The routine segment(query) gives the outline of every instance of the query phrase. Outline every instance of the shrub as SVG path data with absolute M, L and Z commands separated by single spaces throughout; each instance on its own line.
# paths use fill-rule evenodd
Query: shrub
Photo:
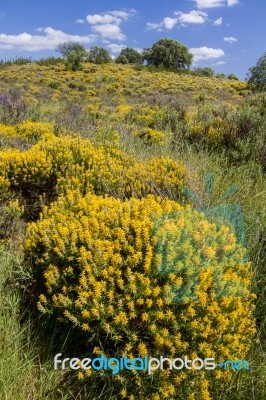
M 232 80 L 239 80 L 239 78 L 234 74 L 232 73 L 228 75 L 227 78 L 227 79 Z
M 15 96 L 6 93 L 2 93 L 1 95 L 0 93 L 0 122 L 4 124 L 15 124 L 20 122 L 27 118 L 29 112 L 27 103 L 25 100 Z
M 36 64 L 42 66 L 53 66 L 62 64 L 63 61 L 62 58 L 58 57 L 56 57 L 50 56 L 52 57 L 42 58 L 40 59 L 35 61 Z
M 191 71 L 196 75 L 200 76 L 213 77 L 215 74 L 215 70 L 214 72 L 213 68 L 209 67 L 205 67 L 201 68 L 202 67 L 198 67 L 196 68 L 193 69 L 195 70 Z
M 9 188 L 17 193 L 21 193 L 28 205 L 25 209 L 29 211 L 28 217 L 36 218 L 44 201 L 49 202 L 69 189 L 75 189 L 84 194 L 90 191 L 96 194 L 107 194 L 122 198 L 134 196 L 139 197 L 149 194 L 170 193 L 175 198 L 179 196 L 185 181 L 185 169 L 183 164 L 170 159 L 158 159 L 154 158 L 143 163 L 138 163 L 134 158 L 117 149 L 99 146 L 93 146 L 89 140 L 67 137 L 57 138 L 53 134 L 45 135 L 43 139 L 27 151 L 10 150 L 0 152 L 0 187 Z M 42 128 L 46 129 L 45 123 Z
M 74 325 L 83 333 L 87 351 L 90 355 L 121 358 L 125 355 L 129 358 L 149 356 L 158 358 L 162 355 L 170 358 L 183 357 L 189 354 L 193 358 L 214 357 L 219 360 L 244 358 L 252 340 L 254 332 L 250 304 L 252 297 L 248 290 L 250 274 L 249 264 L 244 262 L 245 250 L 239 246 L 229 228 L 216 225 L 205 220 L 202 214 L 195 211 L 182 211 L 182 207 L 173 201 L 152 197 L 122 201 L 118 199 L 87 194 L 84 198 L 71 190 L 49 208 L 44 208 L 40 221 L 30 224 L 26 242 L 26 254 L 33 263 L 36 275 L 36 291 L 39 295 L 38 307 L 43 312 L 55 314 L 62 320 Z M 192 399 L 195 393 L 202 400 L 210 399 L 210 388 L 215 380 L 223 381 L 231 375 L 230 371 L 195 372 L 187 370 L 181 372 L 156 370 L 153 374 L 131 372 L 123 370 L 113 378 L 120 393 L 117 398 L 139 398 L 166 399 L 186 396 Z M 78 375 L 81 380 L 87 375 L 80 371 Z M 105 379 L 97 371 L 98 379 Z
M 29 143 L 33 144 L 45 137 L 47 138 L 50 135 L 54 135 L 50 132 L 52 132 L 53 128 L 52 124 L 43 122 L 34 122 L 30 120 L 23 122 L 14 126 L 7 125 L 1 124 L 0 129 L 1 134 L 7 137 L 12 138 L 19 138 L 24 140 Z

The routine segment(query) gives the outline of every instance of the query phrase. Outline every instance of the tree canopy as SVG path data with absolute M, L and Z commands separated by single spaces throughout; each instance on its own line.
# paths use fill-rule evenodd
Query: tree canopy
M 141 64 L 143 63 L 143 59 L 141 54 L 136 50 L 132 48 L 125 48 L 121 50 L 120 55 L 116 58 L 116 62 L 118 63 L 125 64 Z
M 194 68 L 193 72 L 195 72 L 193 73 L 200 76 L 213 77 L 215 74 L 215 70 L 214 72 L 213 68 L 209 67 L 196 67 L 198 68 Z
M 143 58 L 147 61 L 147 65 L 158 66 L 163 66 L 164 68 L 183 69 L 189 69 L 192 62 L 193 56 L 189 51 L 187 47 L 181 43 L 172 39 L 164 38 L 154 43 L 152 47 L 148 49 L 144 49 L 143 54 Z
M 255 66 L 251 67 L 249 70 L 248 78 L 248 82 L 253 86 L 255 90 L 260 91 L 265 91 L 266 89 L 266 50 L 265 53 L 260 57 Z
M 96 64 L 100 64 L 107 63 L 112 61 L 112 59 L 109 52 L 104 48 L 96 46 L 92 46 L 89 51 L 88 54 L 87 60 Z
M 87 52 L 83 45 L 77 42 L 65 42 L 65 43 L 58 45 L 57 50 L 58 51 L 62 54 L 65 59 L 66 67 L 74 71 L 82 69 L 82 62 L 86 56 Z

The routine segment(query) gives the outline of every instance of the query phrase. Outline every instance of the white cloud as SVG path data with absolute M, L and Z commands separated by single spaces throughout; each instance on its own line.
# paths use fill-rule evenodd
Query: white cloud
M 195 1 L 197 6 L 199 9 L 208 8 L 213 8 L 220 7 L 225 5 L 225 0 L 193 0 Z
M 176 25 L 178 21 L 177 18 L 175 18 L 167 17 L 163 19 L 163 24 L 165 28 L 169 30 L 173 29 L 175 25 Z
M 85 22 L 85 20 L 81 19 L 77 19 L 75 22 L 79 24 L 84 24 Z
M 233 42 L 238 42 L 238 40 L 234 37 L 230 36 L 232 37 L 224 37 L 224 41 L 229 43 L 230 44 L 235 43 Z
M 118 26 L 114 24 L 100 24 L 98 25 L 94 25 L 92 28 L 93 32 L 94 32 L 100 35 L 102 39 L 110 39 L 115 40 L 122 41 L 126 39 L 126 37 L 122 32 L 119 26 Z
M 126 20 L 130 19 L 128 18 L 136 14 L 136 10 L 134 9 L 131 9 L 127 10 L 117 10 L 109 11 L 108 14 L 110 14 L 125 20 Z
M 223 21 L 223 19 L 224 18 L 220 17 L 219 18 L 215 20 L 213 24 L 214 26 L 218 26 L 222 25 Z
M 227 3 L 229 7 L 232 6 L 233 6 L 239 3 L 239 1 L 237 0 L 227 0 Z
M 193 55 L 193 62 L 197 62 L 202 60 L 217 59 L 222 57 L 226 55 L 222 49 L 209 48 L 204 46 L 203 47 L 197 48 L 190 48 L 190 51 Z
M 96 24 L 114 24 L 119 25 L 122 21 L 122 19 L 112 15 L 108 14 L 101 15 L 97 14 L 93 14 L 95 15 L 87 15 L 86 19 L 88 23 L 95 25 Z
M 182 24 L 188 24 L 193 23 L 198 24 L 202 24 L 206 22 L 208 15 L 207 13 L 201 11 L 193 10 L 192 11 L 188 13 L 184 13 L 180 11 L 176 11 L 175 14 L 178 18 L 178 21 Z
M 84 44 L 88 44 L 92 43 L 96 39 L 95 35 L 90 35 L 84 36 L 68 34 L 63 32 L 59 30 L 56 30 L 51 27 L 45 28 L 39 28 L 38 31 L 44 33 L 41 35 L 32 35 L 26 32 L 16 35 L 0 34 L 0 49 L 12 50 L 12 49 L 28 51 L 54 50 L 58 45 L 64 42 L 73 41 L 78 42 Z
M 148 22 L 146 25 L 146 29 L 148 30 L 152 30 L 156 29 L 158 30 L 162 30 L 163 23 L 152 23 Z
M 161 32 L 163 28 L 169 30 L 173 29 L 179 22 L 182 26 L 184 26 L 188 24 L 202 24 L 206 22 L 208 16 L 207 13 L 200 11 L 196 10 L 192 10 L 192 11 L 188 13 L 184 13 L 180 11 L 175 11 L 175 13 L 173 13 L 177 16 L 173 18 L 171 17 L 166 17 L 159 23 L 152 23 L 148 22 L 146 25 L 146 30 L 151 30 L 155 29 Z
M 126 48 L 126 46 L 124 45 L 116 44 L 112 43 L 114 44 L 110 44 L 106 47 L 110 48 L 113 53 L 120 53 L 122 49 Z
M 193 0 L 196 4 L 197 8 L 201 9 L 210 8 L 215 8 L 219 7 L 226 6 L 230 7 L 235 5 L 239 3 L 239 0 Z
M 137 12 L 133 9 L 129 9 L 131 10 L 117 10 L 109 11 L 105 13 L 100 15 L 100 14 L 87 15 L 86 19 L 88 23 L 93 24 L 91 25 L 100 24 L 111 24 L 120 25 L 122 22 L 127 20 Z
M 210 64 L 213 66 L 217 66 L 224 65 L 228 62 L 224 61 L 220 61 Z
M 133 9 L 128 10 L 115 10 L 106 12 L 102 14 L 95 14 L 86 16 L 86 21 L 92 25 L 92 31 L 100 35 L 101 39 L 104 40 L 108 39 L 122 41 L 126 39 L 126 37 L 120 28 L 121 23 L 128 20 L 132 16 L 137 12 Z

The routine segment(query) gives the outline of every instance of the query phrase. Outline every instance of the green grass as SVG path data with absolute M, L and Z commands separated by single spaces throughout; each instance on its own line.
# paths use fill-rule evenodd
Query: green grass
M 59 388 L 60 384 L 60 374 L 54 372 L 52 363 L 42 364 L 37 349 L 34 338 L 33 327 L 29 319 L 25 319 L 21 307 L 21 291 L 20 284 L 25 276 L 25 272 L 23 272 L 23 262 L 21 255 L 8 251 L 2 246 L 0 250 L 0 347 L 1 351 L 0 358 L 0 399 L 3 400 L 55 400 L 60 399 L 64 400 L 72 398 L 66 391 Z M 20 322 L 24 319 L 24 323 Z

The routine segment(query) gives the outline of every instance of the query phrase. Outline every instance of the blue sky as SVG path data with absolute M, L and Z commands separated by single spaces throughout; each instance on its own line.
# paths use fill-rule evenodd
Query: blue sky
M 194 66 L 211 66 L 216 72 L 233 73 L 244 79 L 248 70 L 266 50 L 266 0 L 140 0 L 136 1 L 128 0 L 47 0 L 43 1 L 33 0 L 0 0 L 0 59 L 7 59 L 22 56 L 37 58 L 59 54 L 54 51 L 58 44 L 67 41 L 77 41 L 82 43 L 88 50 L 93 44 L 107 48 L 113 56 L 117 56 L 123 47 L 132 47 L 140 50 L 146 47 L 151 47 L 154 42 L 163 37 L 168 37 L 181 42 L 187 46 L 194 55 Z

